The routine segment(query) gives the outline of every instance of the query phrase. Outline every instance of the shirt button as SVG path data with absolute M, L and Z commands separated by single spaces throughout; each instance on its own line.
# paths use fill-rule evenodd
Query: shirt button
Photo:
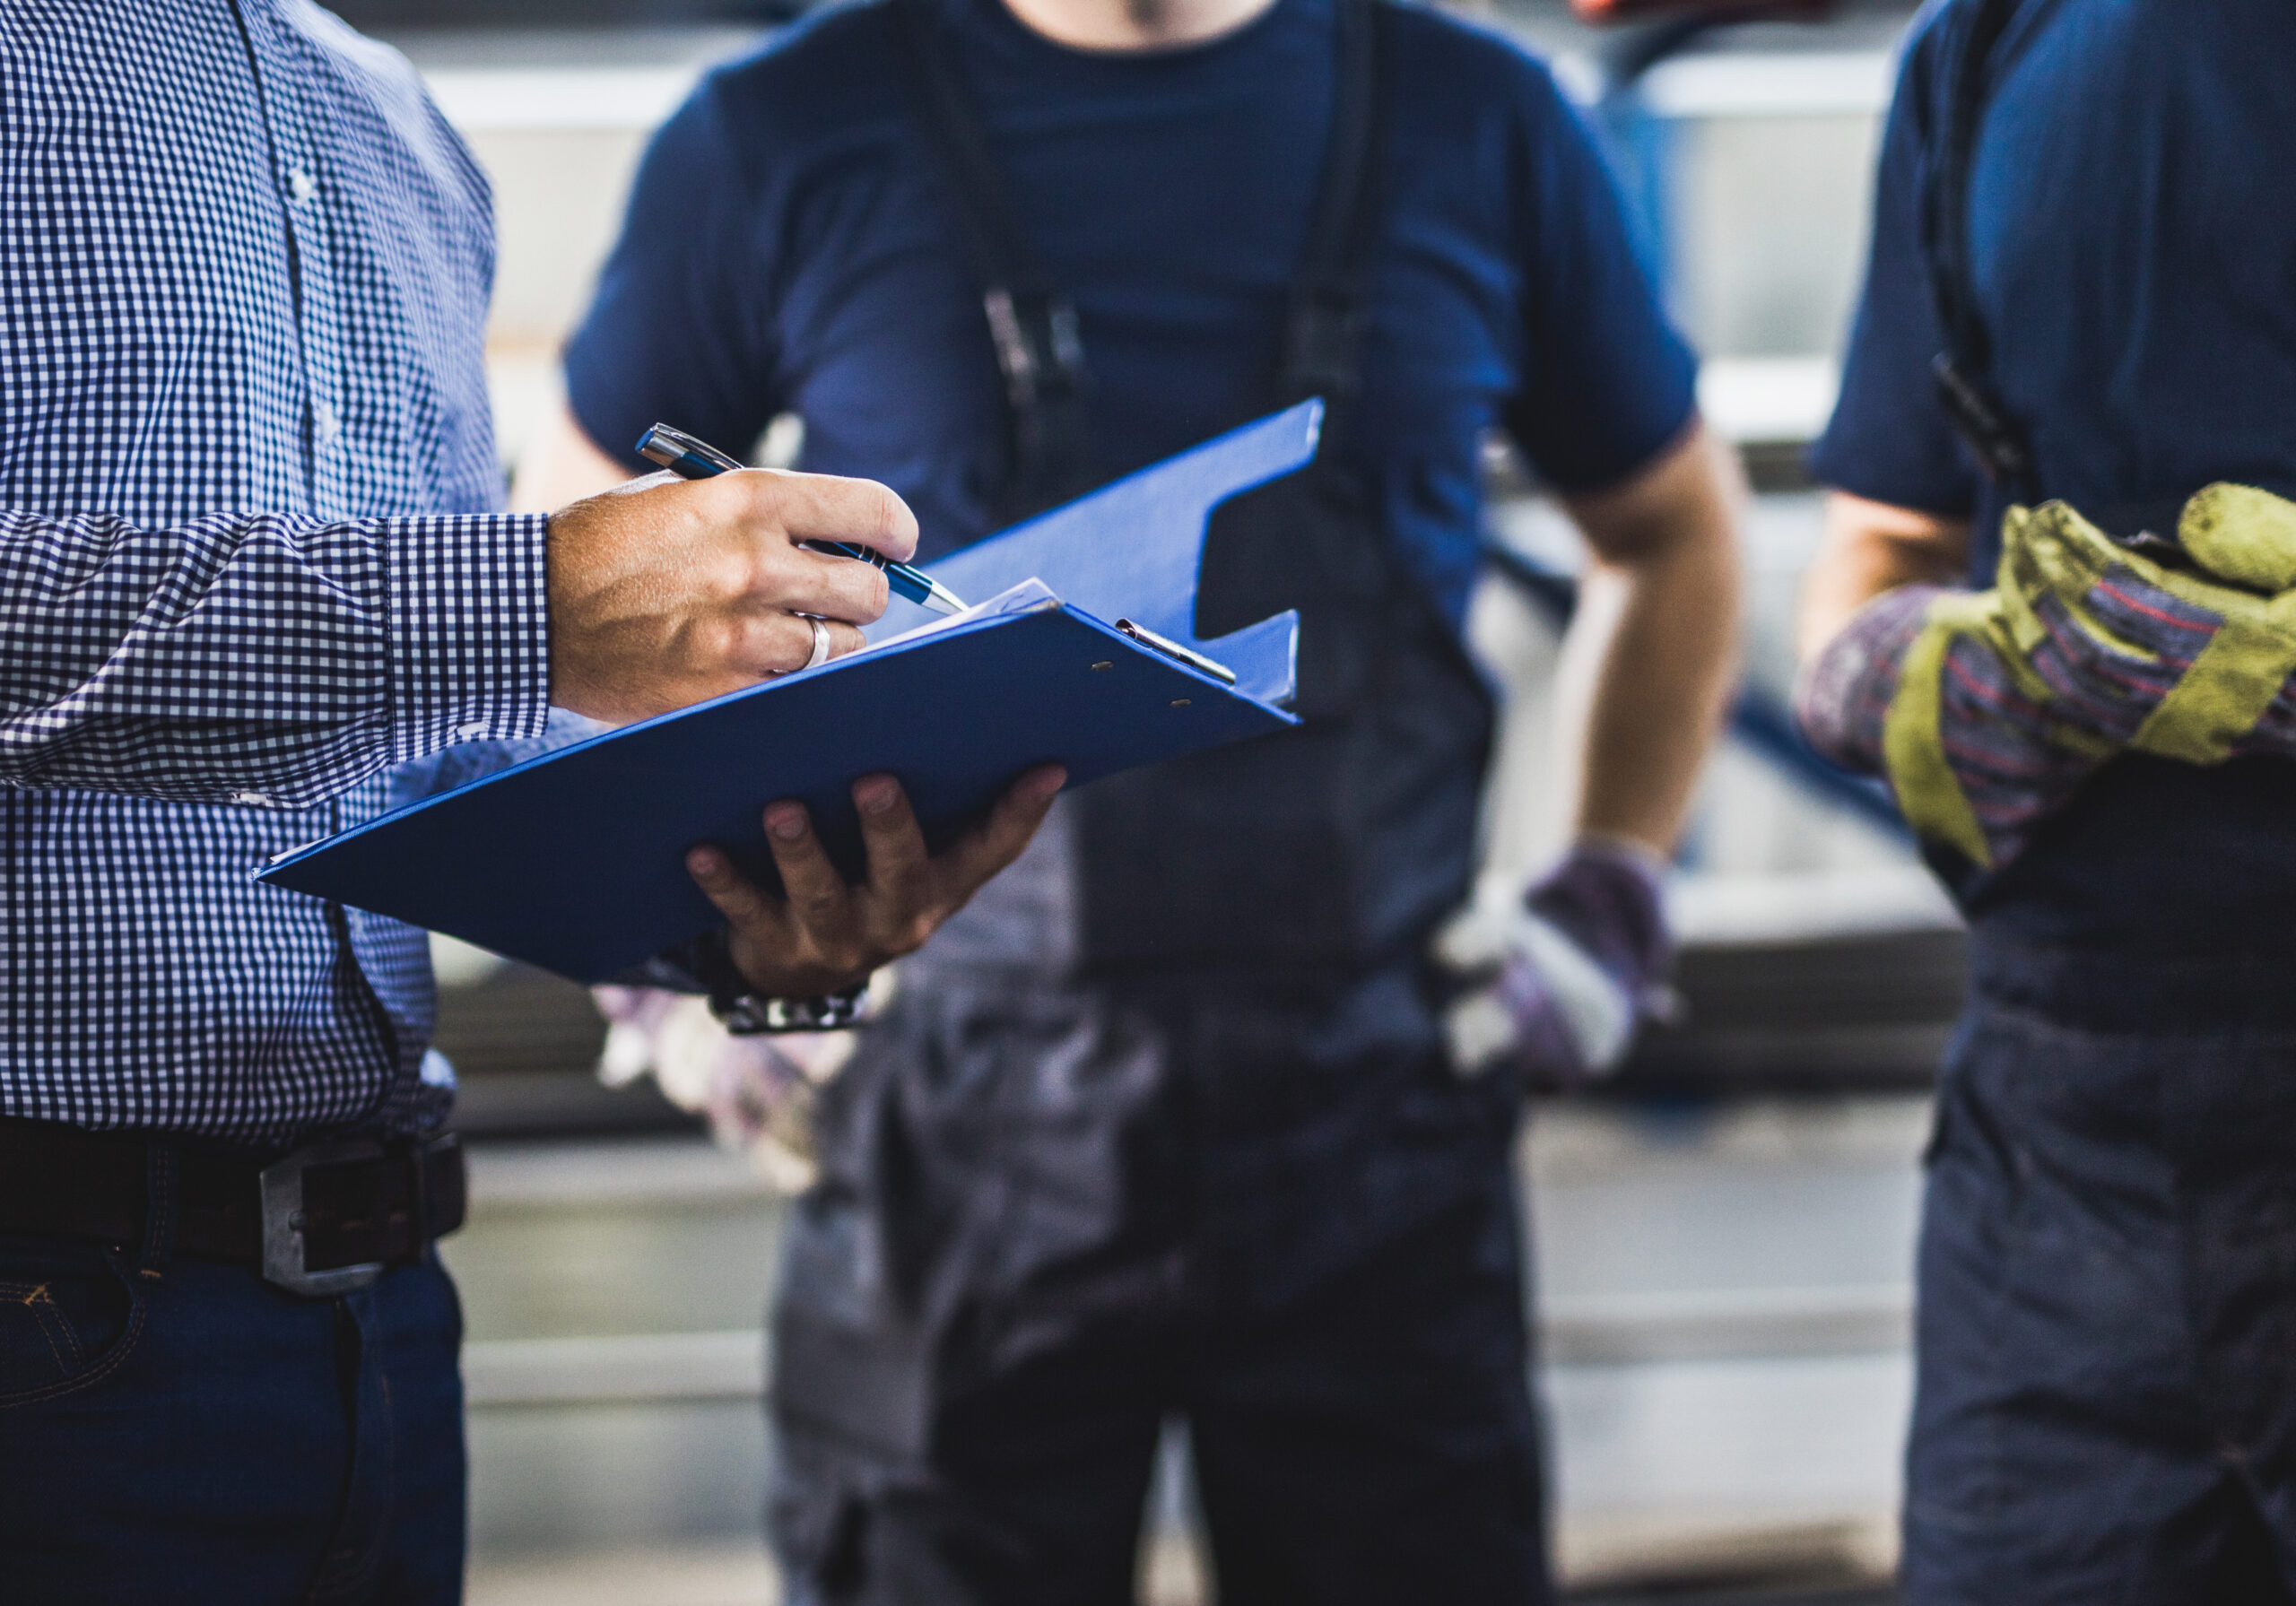
M 325 447 L 333 443 L 339 432 L 340 426 L 338 415 L 333 404 L 324 400 L 314 401 L 312 411 L 314 439 L 318 446 Z
M 256 807 L 276 807 L 273 799 L 268 794 L 253 791 L 239 791 L 231 794 L 230 802 L 236 805 Z
M 299 204 L 309 201 L 318 189 L 317 180 L 309 171 L 300 167 L 291 169 L 289 175 L 289 187 L 293 201 Z

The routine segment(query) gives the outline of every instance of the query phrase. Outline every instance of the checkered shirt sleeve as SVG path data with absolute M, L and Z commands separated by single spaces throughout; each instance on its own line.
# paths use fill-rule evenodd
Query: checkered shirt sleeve
M 429 1127 L 445 1116 L 450 1080 L 424 1071 L 435 1002 L 424 934 L 395 922 L 255 882 L 266 857 L 370 819 L 388 804 L 394 765 L 538 734 L 547 708 L 544 522 L 497 514 L 501 487 L 482 360 L 494 249 L 487 183 L 407 64 L 308 0 L 11 0 L 0 8 L 0 1115 L 267 1142 Z
M 309 809 L 382 768 L 460 740 L 538 734 L 548 694 L 542 518 L 434 517 L 324 524 L 280 517 L 213 517 L 166 531 L 138 530 L 114 517 L 47 518 L 0 511 L 0 782 L 25 787 L 76 787 L 160 799 Z

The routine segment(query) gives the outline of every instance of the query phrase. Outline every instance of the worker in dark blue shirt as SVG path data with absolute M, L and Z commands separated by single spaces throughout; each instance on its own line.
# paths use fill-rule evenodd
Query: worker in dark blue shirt
M 596 304 L 566 354 L 570 412 L 537 453 L 524 495 L 553 499 L 636 471 L 626 447 L 657 418 L 740 449 L 783 411 L 803 418 L 806 467 L 881 476 L 918 508 L 926 557 L 1309 394 L 1332 404 L 1318 463 L 1216 517 L 1199 596 L 1205 635 L 1300 609 L 1300 731 L 1099 784 L 1063 801 L 1039 847 L 926 945 L 822 1102 L 819 1182 L 794 1211 L 775 1330 L 776 1534 L 793 1601 L 1126 1602 L 1159 1422 L 1187 1415 L 1224 1601 L 1527 1602 L 1549 1597 L 1509 1160 L 1524 1068 L 1583 1075 L 1616 1061 L 1666 955 L 1657 881 L 1727 685 L 1735 610 L 1730 473 L 1694 415 L 1692 359 L 1656 307 L 1587 134 L 1541 65 L 1502 39 L 1428 10 L 1361 0 L 885 0 L 831 10 L 709 78 L 655 142 Z M 1578 844 L 1500 922 L 1483 975 L 1447 986 L 1429 951 L 1469 894 L 1489 708 L 1458 634 L 1478 556 L 1480 452 L 1490 430 L 1509 435 L 1578 519 L 1596 553 Z
M 1970 919 L 1972 998 L 1944 1074 L 1919 1257 L 1918 1385 L 1903 1532 L 1909 1602 L 2287 1602 L 2296 1585 L 2296 816 L 2287 681 L 2296 639 L 2274 621 L 2295 573 L 2296 228 L 2282 156 L 2296 156 L 2296 11 L 2274 0 L 1958 0 L 1931 8 L 1911 39 L 1882 157 L 1873 260 L 1835 417 L 1813 459 L 1833 496 L 1828 542 L 1809 581 L 1803 715 L 1820 745 L 1890 772 Z

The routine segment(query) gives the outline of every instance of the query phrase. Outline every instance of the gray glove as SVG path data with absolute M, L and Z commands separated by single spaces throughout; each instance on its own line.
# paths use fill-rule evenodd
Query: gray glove
M 1446 1011 L 1445 1025 L 1457 1068 L 1465 1075 L 1511 1063 L 1534 1085 L 1584 1086 L 1618 1069 L 1644 1020 L 1669 1017 L 1674 997 L 1666 985 L 1674 956 L 1661 894 L 1662 862 L 1643 848 L 1611 840 L 1587 838 L 1573 846 L 1560 864 L 1509 906 L 1471 908 L 1452 922 L 1437 938 L 1436 957 L 1447 968 L 1474 985 Z

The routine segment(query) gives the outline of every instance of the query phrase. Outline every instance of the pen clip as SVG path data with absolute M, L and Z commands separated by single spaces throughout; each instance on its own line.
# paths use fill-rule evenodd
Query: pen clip
M 1236 673 L 1203 655 L 1146 629 L 1127 619 L 1118 618 L 1113 626 L 1119 633 L 1229 686 L 1236 685 L 1238 678 Z
M 719 473 L 736 471 L 745 466 L 728 455 L 674 428 L 658 422 L 650 427 L 636 444 L 639 455 L 688 479 L 709 477 Z

